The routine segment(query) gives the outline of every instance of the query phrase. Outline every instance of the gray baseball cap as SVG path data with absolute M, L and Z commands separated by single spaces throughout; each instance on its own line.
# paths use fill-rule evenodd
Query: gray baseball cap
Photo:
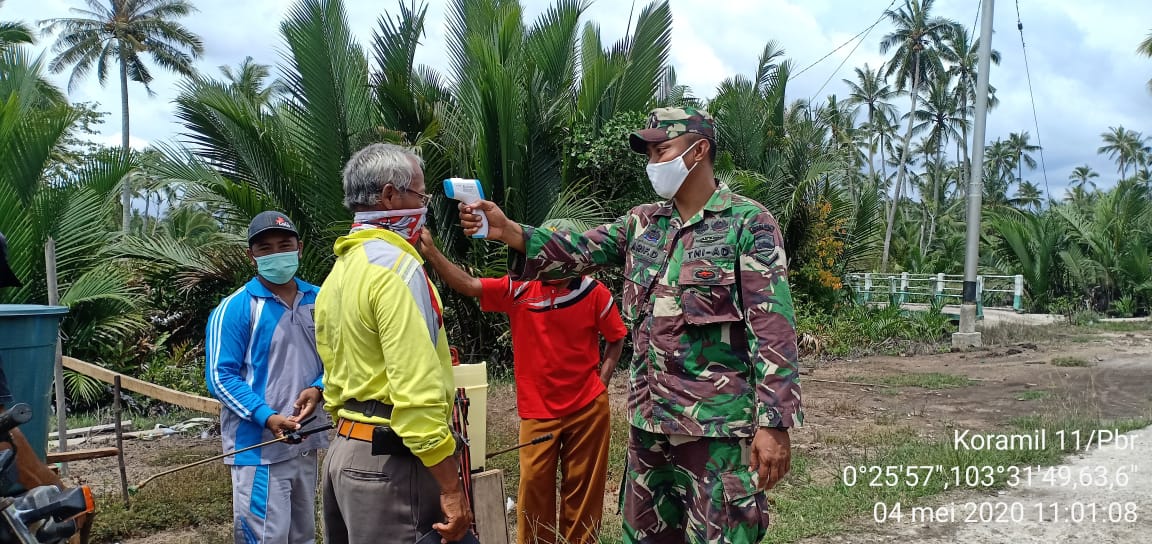
M 299 234 L 291 220 L 283 213 L 276 211 L 265 211 L 254 217 L 249 226 L 248 231 L 248 241 L 250 245 L 258 235 L 271 230 L 279 230 L 287 232 L 298 237 Z

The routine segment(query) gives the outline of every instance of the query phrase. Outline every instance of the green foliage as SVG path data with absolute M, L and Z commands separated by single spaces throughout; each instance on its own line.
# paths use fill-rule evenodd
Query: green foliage
M 1076 357 L 1057 357 L 1052 360 L 1050 364 L 1057 367 L 1086 367 L 1091 366 L 1087 360 Z
M 64 368 L 64 379 L 66 396 L 70 409 L 94 406 L 96 402 L 104 397 L 107 391 L 105 384 L 100 380 Z
M 1118 317 L 1127 318 L 1132 317 L 1135 313 L 1137 309 L 1137 304 L 1136 300 L 1132 294 L 1126 294 L 1112 302 L 1112 312 L 1116 314 Z
M 646 157 L 633 152 L 627 144 L 628 135 L 646 123 L 646 113 L 639 111 L 629 111 L 620 113 L 603 123 L 598 130 L 589 123 L 579 124 L 572 128 L 564 146 L 568 151 L 566 168 L 568 180 L 587 180 L 589 192 L 600 196 L 609 210 L 622 212 L 652 199 L 651 191 L 644 167 L 647 162 Z
M 873 352 L 896 352 L 913 351 L 924 345 L 934 346 L 944 341 L 955 329 L 952 317 L 942 313 L 940 304 L 934 304 L 927 312 L 910 312 L 902 310 L 898 306 L 868 307 L 856 305 L 846 305 L 835 307 L 831 313 L 823 313 L 811 306 L 798 306 L 810 308 L 809 312 L 801 311 L 798 316 L 797 329 L 802 345 L 805 335 L 814 338 L 812 344 L 819 347 L 819 351 L 834 356 L 862 355 Z

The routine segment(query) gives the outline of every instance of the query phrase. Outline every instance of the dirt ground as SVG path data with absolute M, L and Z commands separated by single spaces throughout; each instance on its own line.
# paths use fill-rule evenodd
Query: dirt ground
M 947 427 L 977 430 L 991 430 L 1018 416 L 1057 412 L 1092 414 L 1107 419 L 1142 417 L 1152 414 L 1152 331 L 1098 332 L 1088 336 L 1080 334 L 1059 334 L 1047 341 L 1023 342 L 978 351 L 901 357 L 881 356 L 806 365 L 803 384 L 806 424 L 793 435 L 793 445 L 819 451 L 824 437 L 872 432 L 876 426 L 890 426 L 893 422 L 915 428 L 921 436 L 945 435 Z M 967 387 L 936 390 L 914 387 L 870 387 L 822 381 L 875 380 L 908 373 L 938 373 L 966 377 L 974 381 Z M 1058 358 L 1081 362 L 1088 366 L 1061 367 L 1050 364 Z
M 804 363 L 805 427 L 793 431 L 792 441 L 795 450 L 812 457 L 831 458 L 847 454 L 845 445 L 872 434 L 898 428 L 926 437 L 951 436 L 951 428 L 992 430 L 1021 415 L 1069 412 L 1093 414 L 1105 419 L 1152 416 L 1152 330 L 1086 333 L 1078 329 L 1063 329 L 1036 340 L 1012 342 L 979 351 L 901 357 L 881 356 L 850 360 Z M 127 441 L 126 445 L 128 481 L 132 484 L 166 467 L 187 463 L 219 452 L 219 437 L 206 439 L 173 437 L 152 441 Z M 517 421 L 511 385 L 494 385 L 490 391 L 488 409 L 489 451 L 514 439 Z M 69 481 L 88 484 L 100 494 L 119 494 L 115 458 L 71 463 Z M 227 541 L 228 525 L 164 532 L 122 544 L 174 544 Z M 916 386 L 880 387 L 885 378 L 912 373 L 938 373 L 969 378 L 972 385 L 936 390 Z M 623 414 L 626 380 L 618 374 L 610 392 L 616 414 Z M 614 512 L 618 483 L 610 479 L 605 508 Z M 1056 366 L 1051 363 L 1058 358 L 1087 366 Z M 850 536 L 813 542 L 855 542 Z M 508 495 L 515 496 L 515 484 L 509 484 Z M 874 385 L 838 383 L 852 380 Z M 892 539 L 905 538 L 893 532 Z

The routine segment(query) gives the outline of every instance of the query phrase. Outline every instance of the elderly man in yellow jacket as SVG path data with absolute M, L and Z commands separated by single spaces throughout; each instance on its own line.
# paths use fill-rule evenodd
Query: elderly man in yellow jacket
M 413 543 L 436 529 L 448 542 L 462 539 L 473 520 L 459 477 L 455 443 L 449 425 L 454 388 L 450 351 L 444 329 L 439 295 L 424 273 L 423 261 L 416 249 L 426 217 L 428 204 L 421 159 L 409 150 L 392 144 L 372 144 L 353 155 L 343 172 L 344 205 L 355 213 L 352 231 L 335 242 L 336 263 L 316 298 L 316 340 L 324 367 L 324 405 L 337 422 L 337 434 L 324 461 L 323 508 L 325 544 Z

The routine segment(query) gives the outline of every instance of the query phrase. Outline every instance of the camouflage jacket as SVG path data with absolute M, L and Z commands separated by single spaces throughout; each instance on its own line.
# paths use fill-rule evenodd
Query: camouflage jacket
M 774 217 L 757 202 L 737 195 L 721 183 L 702 211 L 683 223 L 670 202 L 638 206 L 616 221 L 581 234 L 525 227 L 526 253 L 512 264 L 515 279 L 557 279 L 576 276 L 607 267 L 623 266 L 625 278 L 622 313 L 633 334 L 635 361 L 631 366 L 628 402 L 632 425 L 652 432 L 711 437 L 748 437 L 759 427 L 799 426 L 802 420 L 794 314 L 781 235 Z

